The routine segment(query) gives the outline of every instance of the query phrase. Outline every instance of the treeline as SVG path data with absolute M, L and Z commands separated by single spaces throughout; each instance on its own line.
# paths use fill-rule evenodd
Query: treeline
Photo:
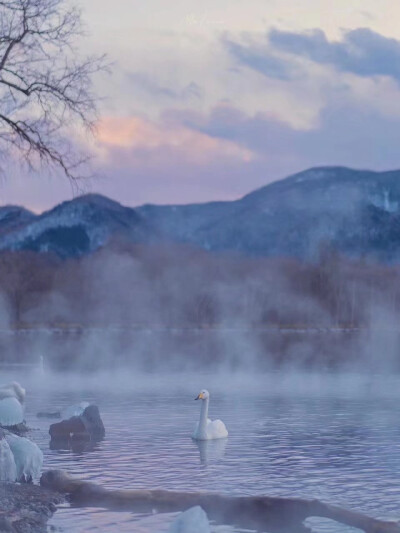
M 245 258 L 229 254 L 214 254 L 184 246 L 151 246 L 129 245 L 115 242 L 92 254 L 78 259 L 62 260 L 50 254 L 21 251 L 0 253 L 0 324 L 2 328 L 46 325 L 77 326 L 85 327 L 101 326 L 193 328 L 244 327 L 254 328 L 270 326 L 299 328 L 306 327 L 365 327 L 379 323 L 398 326 L 400 314 L 400 265 L 384 265 L 362 260 L 351 260 L 336 253 L 328 248 L 323 248 L 315 261 L 306 263 L 287 258 Z

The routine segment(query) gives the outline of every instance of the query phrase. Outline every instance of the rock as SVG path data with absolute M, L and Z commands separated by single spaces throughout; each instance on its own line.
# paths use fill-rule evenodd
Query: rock
M 48 531 L 47 520 L 56 511 L 56 505 L 65 501 L 65 498 L 60 494 L 54 491 L 48 490 L 40 486 L 32 484 L 4 483 L 0 483 L 0 532 L 27 533 L 45 533 Z
M 63 420 L 67 420 L 72 417 L 75 416 L 81 416 L 86 408 L 90 405 L 89 402 L 83 401 L 78 404 L 69 406 L 65 408 L 61 411 L 60 415 Z
M 105 430 L 104 425 L 102 421 L 98 407 L 95 405 L 90 405 L 86 407 L 81 417 L 86 429 L 90 435 L 96 438 L 104 438 L 105 434 Z
M 80 416 L 74 416 L 66 420 L 52 424 L 50 427 L 49 432 L 51 438 L 56 440 L 63 439 L 89 439 L 98 440 L 103 438 L 105 434 L 105 431 L 103 423 L 101 419 L 98 407 L 94 405 L 89 405 Z
M 22 436 L 31 430 L 30 429 L 26 424 L 25 421 L 11 426 L 2 426 L 3 428 L 4 429 L 15 434 L 19 436 Z
M 80 417 L 74 416 L 67 420 L 63 420 L 59 422 L 50 425 L 49 433 L 52 439 L 66 438 L 70 438 L 72 436 L 86 438 L 88 435 L 84 424 Z

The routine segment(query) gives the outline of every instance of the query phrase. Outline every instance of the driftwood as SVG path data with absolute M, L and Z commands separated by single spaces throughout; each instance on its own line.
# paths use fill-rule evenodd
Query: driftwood
M 231 496 L 200 492 L 196 493 L 159 490 L 109 490 L 90 482 L 74 479 L 62 470 L 53 470 L 43 473 L 41 480 L 42 485 L 62 493 L 67 493 L 74 504 L 82 506 L 94 506 L 110 508 L 114 510 L 131 510 L 139 513 L 156 512 L 174 512 L 183 511 L 197 504 L 202 507 L 210 519 L 220 524 L 227 524 L 244 528 L 268 531 L 272 533 L 296 533 L 309 530 L 303 526 L 303 521 L 310 517 L 324 517 L 361 530 L 367 533 L 400 533 L 400 527 L 398 523 L 378 520 L 359 513 L 342 509 L 338 507 L 325 504 L 317 500 L 290 499 L 261 496 Z

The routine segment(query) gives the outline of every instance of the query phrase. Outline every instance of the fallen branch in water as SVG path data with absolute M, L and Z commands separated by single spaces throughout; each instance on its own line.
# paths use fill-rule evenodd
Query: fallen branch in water
M 72 502 L 79 505 L 86 505 L 110 508 L 114 510 L 128 509 L 139 513 L 154 512 L 179 512 L 197 505 L 202 507 L 210 519 L 218 523 L 253 529 L 266 528 L 273 533 L 293 532 L 294 527 L 296 532 L 308 531 L 302 524 L 305 519 L 311 517 L 324 517 L 361 530 L 367 533 L 400 533 L 400 527 L 397 523 L 378 520 L 359 513 L 342 509 L 338 507 L 325 504 L 317 500 L 290 499 L 261 496 L 231 496 L 208 493 L 196 493 L 161 490 L 109 490 L 90 482 L 74 479 L 65 472 L 58 470 L 51 470 L 42 474 L 41 485 L 57 491 L 69 494 Z

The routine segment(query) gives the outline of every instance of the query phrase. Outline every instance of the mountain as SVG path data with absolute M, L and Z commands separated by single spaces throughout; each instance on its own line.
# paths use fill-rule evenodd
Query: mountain
M 2 232 L 3 222 L 1 218 L 2 210 L 0 210 L 0 249 L 20 250 L 25 249 L 43 252 L 53 252 L 63 257 L 78 256 L 95 250 L 106 244 L 109 239 L 114 236 L 131 241 L 148 243 L 157 238 L 157 230 L 150 227 L 149 223 L 134 209 L 122 206 L 116 202 L 100 195 L 90 194 L 62 203 L 39 216 L 25 214 L 26 222 L 12 227 L 8 221 L 8 231 Z M 23 218 L 22 209 L 19 218 Z M 4 206 L 3 210 L 12 209 Z
M 237 201 L 181 206 L 143 206 L 136 211 L 152 221 L 155 226 L 166 232 L 171 239 L 187 242 L 209 250 L 227 250 L 256 255 L 281 255 L 312 258 L 318 254 L 322 244 L 327 244 L 350 255 L 370 255 L 385 260 L 395 259 L 400 251 L 400 171 L 378 172 L 357 170 L 341 167 L 321 167 L 307 170 L 268 185 L 249 194 Z
M 211 251 L 233 251 L 245 254 L 271 256 L 279 255 L 312 258 L 318 254 L 322 244 L 327 244 L 351 256 L 368 256 L 387 261 L 400 259 L 400 171 L 376 172 L 337 167 L 320 167 L 310 169 L 270 184 L 247 195 L 237 201 L 168 206 L 146 205 L 133 209 L 99 195 L 89 194 L 61 204 L 38 216 L 22 208 L 11 206 L 0 208 L 0 249 L 28 249 L 40 251 L 52 251 L 63 257 L 82 255 L 102 247 L 112 237 L 134 242 L 147 243 L 170 242 L 188 243 Z

